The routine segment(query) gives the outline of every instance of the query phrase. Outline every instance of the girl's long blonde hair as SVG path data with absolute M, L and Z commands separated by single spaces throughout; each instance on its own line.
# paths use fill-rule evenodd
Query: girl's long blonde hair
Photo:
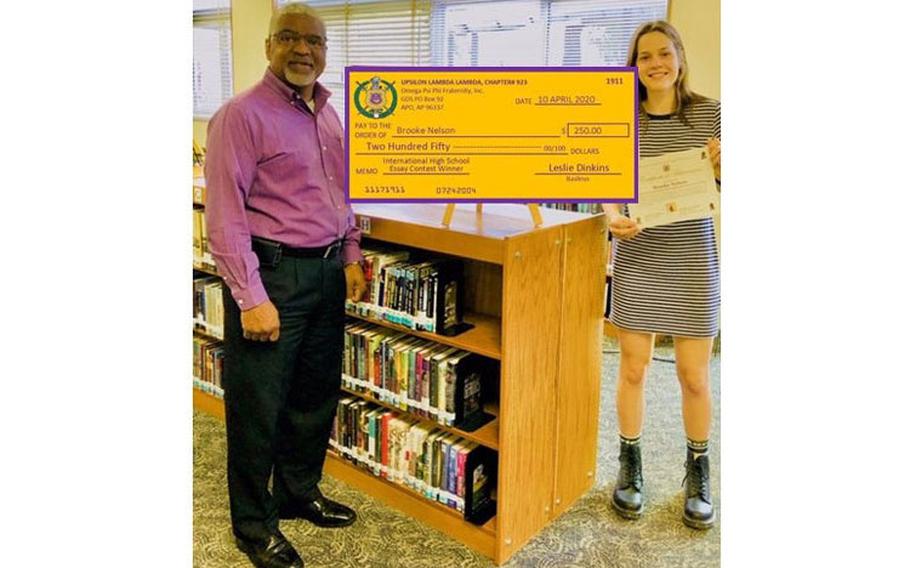
M 653 32 L 660 32 L 667 36 L 672 42 L 677 53 L 680 65 L 679 74 L 675 85 L 677 106 L 673 113 L 679 115 L 683 121 L 687 122 L 685 114 L 692 104 L 705 98 L 691 90 L 688 84 L 688 64 L 684 47 L 678 31 L 668 22 L 661 20 L 642 23 L 634 33 L 630 45 L 627 60 L 627 67 L 637 67 L 638 47 L 638 42 L 642 35 Z M 642 105 L 647 98 L 647 90 L 639 79 L 638 88 L 639 100 Z

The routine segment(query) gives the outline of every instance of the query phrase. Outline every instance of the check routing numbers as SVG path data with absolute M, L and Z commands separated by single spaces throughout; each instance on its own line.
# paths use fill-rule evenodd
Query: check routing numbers
M 632 201 L 637 197 L 637 150 L 636 77 L 632 68 L 536 69 L 347 67 L 347 195 L 352 202 L 387 201 L 473 201 Z

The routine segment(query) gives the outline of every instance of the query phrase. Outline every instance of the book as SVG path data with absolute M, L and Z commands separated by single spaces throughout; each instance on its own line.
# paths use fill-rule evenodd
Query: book
M 378 476 L 379 474 L 379 469 L 378 465 L 381 461 L 379 455 L 379 446 L 378 442 L 379 434 L 379 422 L 382 412 L 382 408 L 374 408 L 367 412 L 368 442 L 367 451 L 368 457 L 368 461 L 372 474 Z
M 201 263 L 203 255 L 202 242 L 202 224 L 204 216 L 203 211 L 193 210 L 193 250 L 194 262 L 198 262 Z
M 497 362 L 475 354 L 470 354 L 450 361 L 447 368 L 446 387 L 446 423 L 466 431 L 474 431 L 494 419 L 494 416 L 483 411 L 484 394 L 484 385 L 497 379 L 499 372 L 499 366 Z
M 496 454 L 490 449 L 479 445 L 470 449 L 465 456 L 464 477 L 464 518 L 473 524 L 482 525 L 495 515 L 496 505 L 493 496 L 496 485 Z
M 451 347 L 441 346 L 430 359 L 429 374 L 429 388 L 428 399 L 431 417 L 439 421 L 443 419 L 439 410 L 445 406 L 440 407 L 440 375 L 441 377 L 440 368 L 443 362 L 459 351 L 457 348 Z M 442 401 L 445 400 L 443 395 Z
M 465 479 L 465 473 L 466 457 L 478 444 L 472 441 L 468 441 L 459 451 L 457 457 L 456 494 L 459 499 L 459 510 L 464 513 Z
M 441 430 L 434 430 L 427 438 L 424 443 L 423 452 L 423 461 L 422 478 L 424 485 L 424 496 L 435 501 L 437 493 L 437 488 L 434 475 L 435 453 L 438 439 L 445 435 L 445 432 Z
M 389 478 L 389 466 L 390 462 L 389 451 L 389 428 L 393 413 L 387 410 L 382 412 L 380 421 L 381 429 L 381 437 L 380 441 L 381 453 L 381 476 L 385 478 Z
M 224 351 L 223 343 L 219 340 L 208 336 L 193 335 L 193 387 L 201 391 L 223 399 L 224 392 L 222 382 Z
M 208 335 L 218 338 L 223 338 L 223 309 L 222 282 L 220 278 L 212 276 L 193 278 L 193 314 L 194 328 Z
M 346 418 L 347 408 L 357 399 L 347 396 L 340 399 L 336 406 L 336 413 L 330 435 L 330 445 L 342 454 L 345 444 L 347 419 Z
M 455 434 L 448 434 L 440 440 L 438 452 L 436 457 L 438 468 L 438 485 L 439 490 L 437 498 L 437 501 L 447 506 L 449 505 L 449 481 L 450 453 L 451 447 L 457 442 L 458 438 Z
M 474 327 L 463 320 L 464 276 L 463 261 L 454 259 L 443 259 L 435 262 L 430 277 L 428 292 L 428 308 L 432 308 L 432 315 L 428 315 L 429 329 L 425 330 L 448 336 L 454 336 Z
M 446 468 L 447 479 L 446 484 L 446 499 L 445 504 L 451 508 L 459 509 L 457 490 L 458 482 L 457 478 L 458 474 L 458 455 L 463 449 L 467 441 L 462 439 L 457 439 L 448 447 L 448 451 L 445 458 L 447 463 Z

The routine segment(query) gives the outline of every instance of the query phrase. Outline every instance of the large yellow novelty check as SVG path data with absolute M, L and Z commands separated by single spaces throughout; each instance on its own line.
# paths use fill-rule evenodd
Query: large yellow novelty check
M 346 72 L 347 189 L 350 202 L 388 201 L 409 202 L 435 201 L 454 202 L 631 201 L 637 199 L 637 76 L 634 68 L 431 68 L 347 67 Z

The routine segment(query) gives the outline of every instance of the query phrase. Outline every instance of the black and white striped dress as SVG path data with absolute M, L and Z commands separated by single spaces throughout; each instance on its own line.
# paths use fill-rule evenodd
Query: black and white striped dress
M 610 321 L 622 329 L 692 337 L 714 337 L 718 332 L 720 298 L 719 265 L 714 238 L 714 228 L 712 219 L 698 219 L 645 229 L 632 240 L 616 240 L 611 293 Z M 678 116 L 639 115 L 640 132 L 639 157 L 650 157 L 704 146 L 710 137 L 720 138 L 720 106 L 718 101 L 707 99 L 693 104 L 686 114 L 688 125 Z

